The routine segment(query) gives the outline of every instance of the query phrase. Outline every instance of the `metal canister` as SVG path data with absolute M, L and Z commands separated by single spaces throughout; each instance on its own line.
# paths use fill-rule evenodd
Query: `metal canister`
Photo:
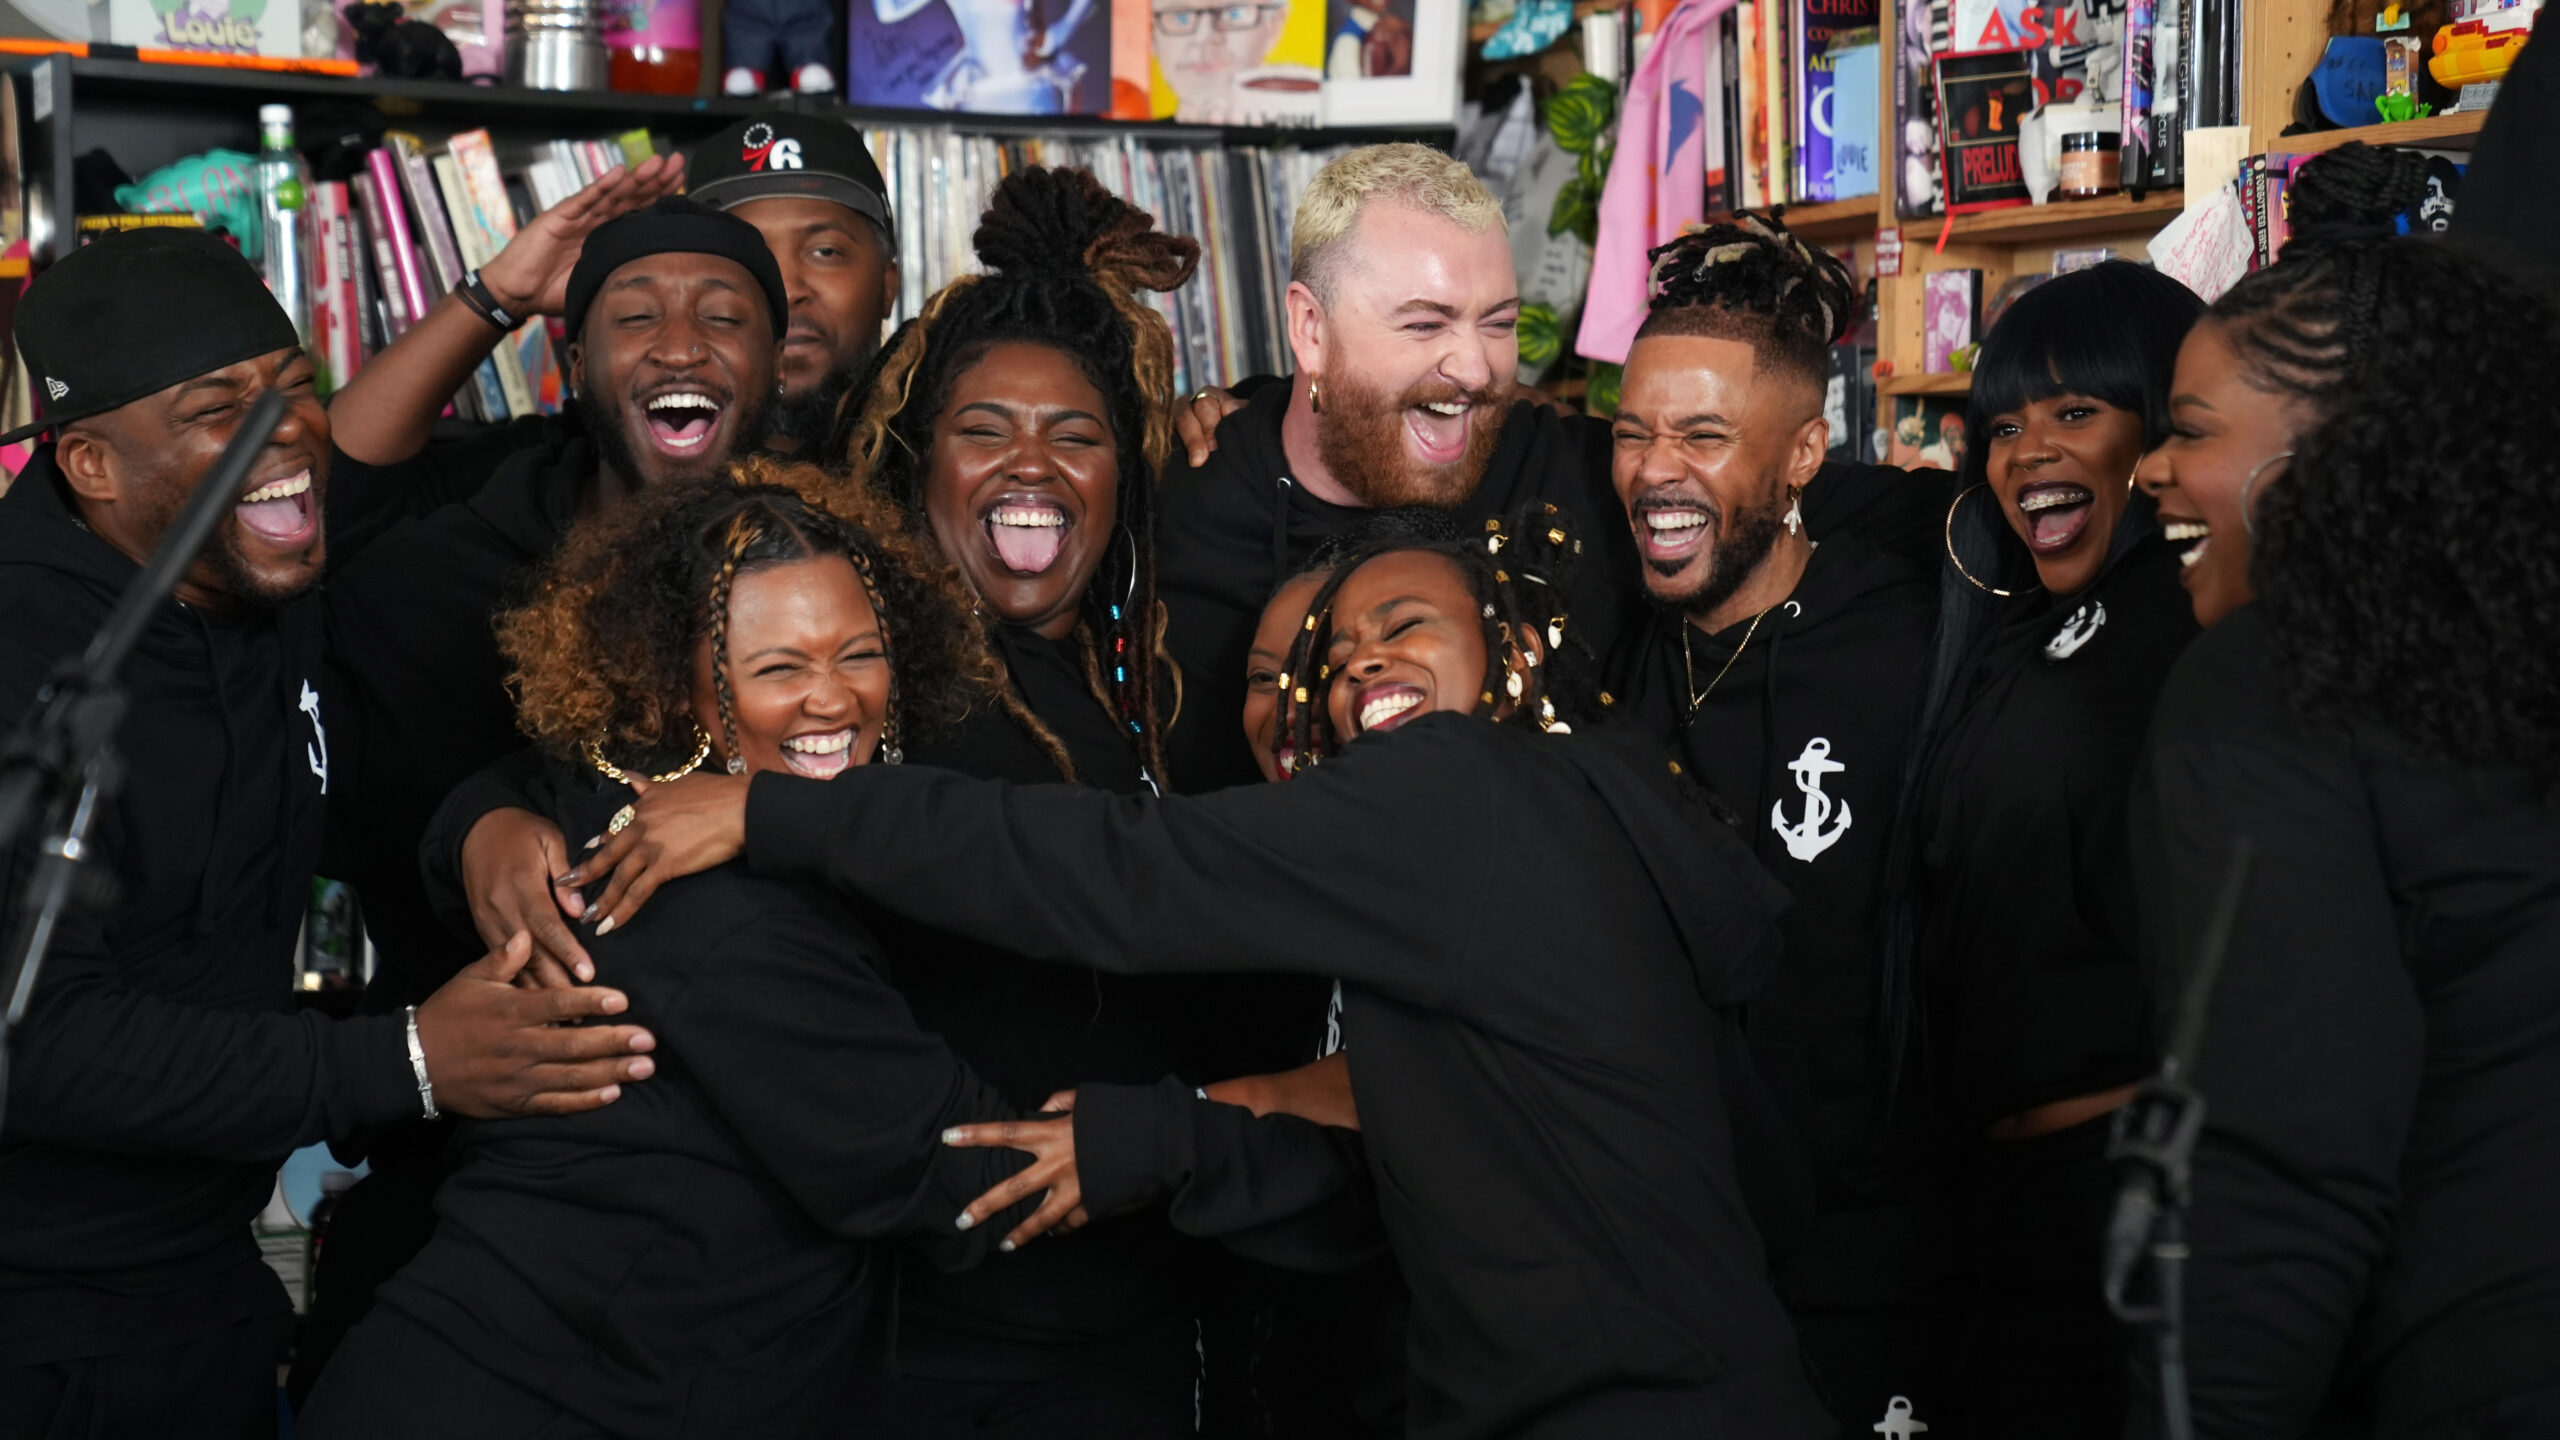
M 600 0 L 506 0 L 505 19 L 506 76 L 510 83 L 546 90 L 602 90 L 608 87 L 609 57 L 603 38 L 603 6 Z

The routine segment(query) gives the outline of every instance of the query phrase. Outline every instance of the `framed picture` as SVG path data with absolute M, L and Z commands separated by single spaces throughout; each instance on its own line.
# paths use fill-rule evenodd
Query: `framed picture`
M 1453 124 L 1457 114 L 1466 11 L 1458 0 L 1325 0 L 1323 116 L 1326 125 Z

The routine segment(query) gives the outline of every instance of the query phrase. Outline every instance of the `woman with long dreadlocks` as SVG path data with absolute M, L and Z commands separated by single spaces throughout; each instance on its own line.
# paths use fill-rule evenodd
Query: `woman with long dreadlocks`
M 974 241 L 987 272 L 950 284 L 892 338 L 856 390 L 853 487 L 886 501 L 970 597 L 984 620 L 985 662 L 1005 679 L 995 697 L 939 740 L 909 747 L 910 762 L 1022 783 L 1069 781 L 1121 796 L 1148 793 L 1164 776 L 1162 735 L 1174 702 L 1163 694 L 1152 538 L 1152 478 L 1169 447 L 1170 332 L 1136 292 L 1174 287 L 1189 276 L 1197 251 L 1075 170 L 1031 168 L 998 184 Z M 1092 1436 L 1123 1440 L 1191 1433 L 1199 1348 L 1183 1240 L 1160 1209 L 1114 1217 L 979 1270 L 955 1274 L 893 1254 L 863 1358 L 859 1414 L 870 1431 L 907 1436 Z M 1235 1007 L 1226 982 L 1148 980 L 1041 965 L 1002 947 L 884 913 L 868 916 L 890 955 L 891 977 L 919 1019 L 1019 1108 L 1040 1108 L 1085 1083 L 1144 1085 L 1175 1074 L 1192 1083 L 1294 1065 L 1302 1054 L 1240 1055 L 1205 1020 Z M 478 790 L 447 808 L 455 823 L 430 839 L 431 869 L 459 827 L 465 871 L 483 874 L 506 863 L 474 857 L 481 811 L 520 802 Z M 585 907 L 574 886 L 603 872 L 586 865 L 570 872 L 562 906 L 608 929 L 611 906 Z M 1267 1131 L 1189 1116 L 1212 1131 L 1200 1143 L 1265 1144 Z M 657 878 L 636 868 L 616 879 L 644 897 Z
M 327 1437 L 833 1436 L 841 1432 L 851 1351 L 874 1283 L 869 1241 L 929 1236 L 940 1263 L 969 1264 L 1076 1205 L 1071 1132 L 1057 1120 L 1024 1122 L 1050 1154 L 1030 1172 L 1014 1152 L 939 1144 L 946 1126 L 1020 1114 L 916 1022 L 887 982 L 880 941 L 825 893 L 724 867 L 667 888 L 652 925 L 595 937 L 594 955 L 663 1045 L 646 1099 L 580 1115 L 465 1126 L 462 1163 L 437 1197 L 442 1225 L 338 1352 L 303 1414 L 302 1433 Z M 815 467 L 756 467 L 732 484 L 655 487 L 575 531 L 529 603 L 499 623 L 522 723 L 546 755 L 533 791 L 541 810 L 572 834 L 618 827 L 643 776 L 662 783 L 699 768 L 828 779 L 928 744 L 988 698 L 995 681 L 962 598 L 904 538 L 893 511 L 853 506 Z M 965 1205 L 1013 1173 L 1049 1193 L 1039 1217 L 1018 1202 L 980 1227 L 953 1228 Z
M 2092 1283 L 2114 1185 L 2105 1154 L 2113 1114 L 2152 1065 L 2151 1010 L 2137 957 L 2136 909 L 2125 852 L 2124 805 L 2149 711 L 2170 666 L 2197 631 L 2178 584 L 2179 560 L 2133 480 L 2137 460 L 2165 434 L 2172 366 L 2203 302 L 2176 281 L 2142 266 L 2112 262 L 2052 279 L 2021 297 L 1988 333 L 1975 371 L 1963 485 L 1946 515 L 1938 629 L 1927 679 L 1914 810 L 1919 980 L 1928 1027 L 1931 1091 L 1953 1189 L 1962 1321 L 1950 1369 L 1956 1423 L 1985 1438 L 2114 1434 L 2124 1409 L 2122 1330 Z
M 2450 244 L 2391 238 L 2389 218 L 2423 183 L 2420 163 L 2348 146 L 2305 171 L 2304 186 L 2374 197 L 2289 242 L 2281 264 L 2250 275 L 2213 305 L 2177 365 L 2172 438 L 2141 472 L 2186 553 L 2197 617 L 2209 627 L 2171 673 L 2156 713 L 2133 814 L 2149 956 L 2174 995 L 2201 958 L 2209 913 L 2245 838 L 2254 848 L 2190 1079 L 2208 1101 L 2194 1163 L 2184 1315 L 2196 1434 L 2468 1439 L 2560 1435 L 2560 1239 L 2549 1222 L 2560 1157 L 2560 703 L 2560 469 L 2548 440 L 2560 306 Z
M 1281 692 L 1296 773 L 1284 783 L 1134 801 L 1065 787 L 1010 787 L 903 767 L 848 776 L 828 788 L 703 776 L 652 791 L 630 831 L 607 840 L 588 869 L 607 870 L 646 836 L 658 873 L 682 873 L 742 853 L 758 871 L 817 878 L 892 910 L 1052 961 L 1145 975 L 1278 971 L 1340 976 L 1353 1088 L 1388 1236 L 1412 1290 L 1409 1433 L 1417 1437 L 1825 1434 L 1831 1425 L 1808 1391 L 1735 1175 L 1721 1074 L 1739 1039 L 1728 1011 L 1758 988 L 1776 957 L 1775 894 L 1716 807 L 1644 740 L 1568 731 L 1595 707 L 1585 656 L 1554 600 L 1579 544 L 1544 513 L 1486 534 L 1391 538 L 1349 552 L 1317 590 Z

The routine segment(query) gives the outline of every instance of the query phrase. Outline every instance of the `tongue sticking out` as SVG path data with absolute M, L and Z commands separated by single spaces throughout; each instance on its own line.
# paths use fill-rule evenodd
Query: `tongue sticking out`
M 1021 574 L 1043 573 L 1054 564 L 1062 551 L 1066 530 L 1063 525 L 1027 526 L 991 522 L 988 527 L 997 556 L 1008 569 Z
M 2036 546 L 2040 549 L 2068 544 L 2078 533 L 2088 518 L 2089 504 L 2085 502 L 2043 509 L 2034 513 L 2030 519 Z

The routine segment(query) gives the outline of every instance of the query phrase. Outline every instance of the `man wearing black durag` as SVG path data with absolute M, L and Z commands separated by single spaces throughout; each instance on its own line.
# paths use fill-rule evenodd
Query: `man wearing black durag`
M 321 700 L 321 615 L 311 589 L 342 530 L 323 522 L 332 458 L 329 428 L 293 327 L 237 252 L 201 231 L 151 230 L 103 238 L 39 275 L 18 310 L 14 337 L 45 399 L 40 422 L 3 440 L 50 432 L 0 504 L 0 724 L 17 725 L 55 664 L 83 649 L 257 398 L 282 391 L 289 406 L 207 549 L 152 619 L 124 676 L 130 708 L 116 738 L 125 774 L 92 839 L 120 888 L 111 912 L 75 911 L 57 932 L 10 1062 L 7 1110 L 0 1122 L 0 1435 L 234 1438 L 273 1433 L 275 1364 L 289 1303 L 248 1233 L 294 1148 L 439 1109 L 482 1117 L 609 1103 L 616 1082 L 646 1077 L 645 1036 L 629 1027 L 552 1028 L 625 1008 L 614 991 L 520 992 L 507 985 L 524 952 L 489 959 L 400 1011 L 339 1021 L 293 1011 L 290 983 L 327 803 L 354 783 L 343 758 L 354 731 Z M 349 529 L 419 498 L 360 479 L 342 488 L 327 520 Z M 0 926 L 14 933 L 36 838 L 12 850 Z
M 1747 217 L 1686 237 L 1658 254 L 1653 305 L 1630 351 L 1613 436 L 1614 479 L 1655 614 L 1625 636 L 1612 657 L 1611 717 L 1671 742 L 1692 772 L 1740 812 L 1745 842 L 1795 899 L 1779 921 L 1786 951 L 1766 990 L 1746 1006 L 1743 1031 L 1779 1121 L 1762 1152 L 1740 1151 L 1777 1282 L 1822 1395 L 1849 1433 L 1865 1433 L 1900 1395 L 1925 1419 L 1935 1399 L 1927 1236 L 1907 984 L 1891 943 L 1898 808 L 1929 661 L 1937 598 L 1927 573 L 1855 534 L 1809 527 L 1805 492 L 1823 469 L 1825 356 L 1858 301 L 1847 269 L 1774 224 Z M 1890 473 L 1898 483 L 1944 502 L 1943 475 Z
M 445 927 L 428 905 L 418 879 L 418 844 L 439 803 L 456 784 L 522 746 L 491 621 L 561 542 L 573 520 L 641 487 L 715 476 L 756 435 L 775 384 L 776 344 L 789 308 L 774 257 L 752 225 L 673 197 L 602 225 L 589 236 L 568 282 L 566 310 L 579 424 L 560 427 L 548 443 L 507 453 L 492 472 L 459 478 L 470 498 L 391 525 L 331 574 L 324 603 L 331 705 L 361 719 L 362 745 L 341 745 L 340 761 L 362 801 L 331 808 L 345 878 L 357 887 L 381 961 L 367 1007 L 394 1009 L 439 984 L 477 948 Z M 443 1130 L 410 1123 L 369 1143 L 373 1173 L 342 1201 L 294 1389 L 304 1394 L 343 1331 L 368 1307 L 374 1286 L 415 1252 L 433 1223 L 429 1202 L 442 1171 Z M 547 897 L 538 897 L 536 947 L 563 956 L 576 949 Z M 382 484 L 448 469 L 431 455 L 381 472 L 345 466 Z

